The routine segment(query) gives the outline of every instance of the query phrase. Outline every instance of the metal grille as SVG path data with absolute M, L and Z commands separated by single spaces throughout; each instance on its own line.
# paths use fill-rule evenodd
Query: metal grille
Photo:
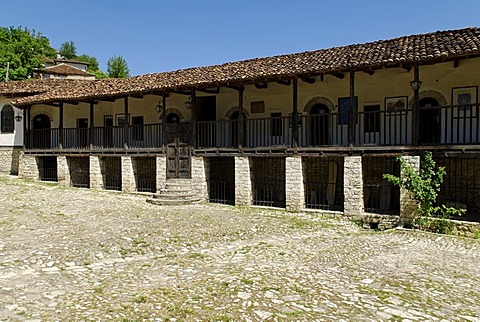
M 476 157 L 460 156 L 452 157 L 434 157 L 438 166 L 445 166 L 446 174 L 443 184 L 441 186 L 438 198 L 438 204 L 459 208 L 466 209 L 466 213 L 459 217 L 452 217 L 452 219 L 457 219 L 467 221 L 480 221 L 480 176 L 477 169 L 480 169 L 480 158 Z
M 121 157 L 101 157 L 102 165 L 102 170 L 104 189 L 109 190 L 117 190 L 122 191 L 121 163 Z
M 392 185 L 386 180 L 382 176 L 387 173 L 399 176 L 400 174 L 400 169 L 399 162 L 395 160 L 395 157 L 369 157 L 371 156 L 362 158 L 363 175 L 364 207 L 366 212 L 395 215 L 399 215 L 400 209 L 400 192 L 399 188 Z
M 209 173 L 209 178 L 208 182 L 209 190 L 209 201 L 213 203 L 217 203 L 233 205 L 235 204 L 235 184 L 234 161 L 234 157 L 216 157 L 208 159 Z
M 328 210 L 343 211 L 344 206 L 343 187 L 344 189 L 343 178 L 343 167 L 344 161 L 343 157 L 302 157 L 305 195 L 305 204 L 306 208 Z
M 67 161 L 69 169 L 71 184 L 71 186 L 78 188 L 89 188 L 90 184 L 89 172 L 89 157 L 67 157 Z
M 152 157 L 143 157 L 141 158 L 133 158 L 133 162 L 135 171 L 136 189 L 140 192 L 149 192 L 156 193 L 156 158 Z
M 252 178 L 253 200 L 254 205 L 286 208 L 285 176 L 285 158 L 281 157 L 273 158 L 262 158 L 252 158 Z
M 52 181 L 56 182 L 58 181 L 57 172 L 57 158 L 54 156 L 50 156 L 46 157 L 39 157 L 38 161 L 40 162 L 38 164 L 39 168 L 40 180 L 45 181 Z

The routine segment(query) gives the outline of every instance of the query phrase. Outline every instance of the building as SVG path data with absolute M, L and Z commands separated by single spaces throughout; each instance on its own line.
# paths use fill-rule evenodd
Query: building
M 80 79 L 93 80 L 96 78 L 94 74 L 87 72 L 88 63 L 76 60 L 71 60 L 60 58 L 56 59 L 45 59 L 45 67 L 41 69 L 34 70 L 34 78 L 39 79 Z
M 14 124 L 25 133 L 22 148 L 18 148 L 19 174 L 28 178 L 54 181 L 72 186 L 158 193 L 168 185 L 169 180 L 183 178 L 190 182 L 195 195 L 200 199 L 229 204 L 269 206 L 291 209 L 317 209 L 337 212 L 378 225 L 391 225 L 410 217 L 416 206 L 407 193 L 388 184 L 383 178 L 384 173 L 401 174 L 394 156 L 401 155 L 417 167 L 424 151 L 432 151 L 438 164 L 446 166 L 447 176 L 440 198 L 441 203 L 468 209 L 462 220 L 480 221 L 480 184 L 479 165 L 480 121 L 478 99 L 480 60 L 480 28 L 465 28 L 327 49 L 140 76 L 130 78 L 87 81 L 59 81 L 13 82 L 0 85 L 0 95 L 23 112 L 22 125 Z

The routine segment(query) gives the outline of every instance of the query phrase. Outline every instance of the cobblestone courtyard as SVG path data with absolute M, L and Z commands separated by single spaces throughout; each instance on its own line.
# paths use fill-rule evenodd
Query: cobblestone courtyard
M 317 214 L 289 213 L 285 211 L 221 206 L 217 205 L 163 208 L 145 203 L 145 196 L 60 187 L 2 176 L 0 183 L 0 321 L 162 321 L 167 320 L 188 321 L 331 320 L 372 321 L 385 320 L 436 321 L 447 320 L 480 321 L 480 242 L 476 240 L 399 230 L 383 232 L 366 231 L 340 219 L 321 217 Z

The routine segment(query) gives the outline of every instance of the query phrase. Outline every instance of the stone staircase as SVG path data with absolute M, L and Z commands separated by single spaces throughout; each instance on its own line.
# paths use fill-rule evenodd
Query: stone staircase
M 192 179 L 167 179 L 164 189 L 161 189 L 158 193 L 153 195 L 153 197 L 146 200 L 149 203 L 157 205 L 188 205 L 195 204 L 201 202 L 201 198 L 198 197 L 192 190 Z

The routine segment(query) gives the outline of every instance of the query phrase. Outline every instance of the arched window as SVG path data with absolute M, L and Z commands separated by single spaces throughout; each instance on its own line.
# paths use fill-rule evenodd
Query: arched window
M 14 110 L 12 106 L 8 104 L 3 107 L 1 111 L 0 116 L 1 133 L 13 133 L 14 131 Z

